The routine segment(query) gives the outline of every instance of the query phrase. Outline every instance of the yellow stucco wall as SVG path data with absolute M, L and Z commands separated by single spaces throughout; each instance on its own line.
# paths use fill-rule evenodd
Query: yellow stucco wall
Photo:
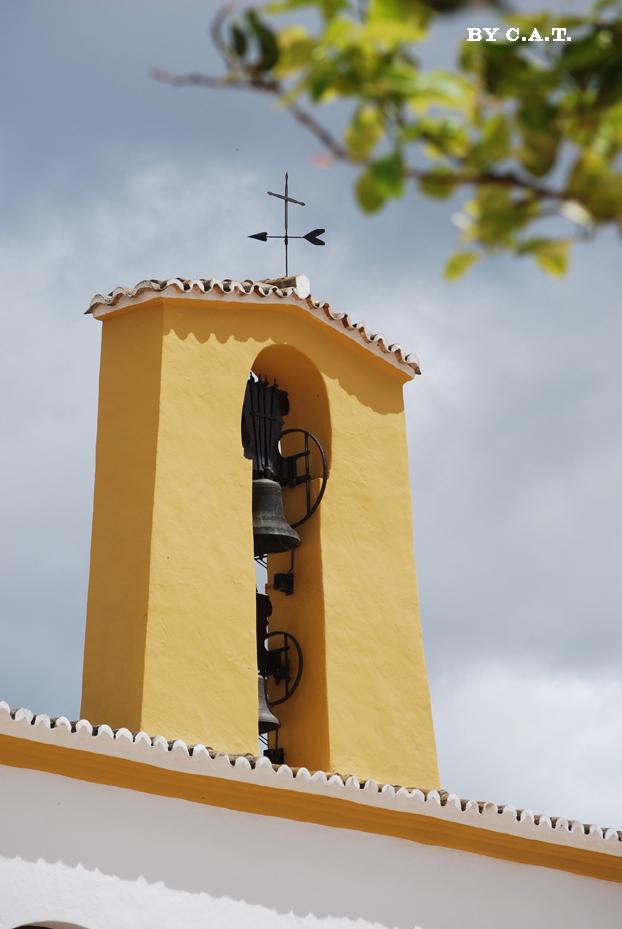
M 91 719 L 205 743 L 229 751 L 256 752 L 255 606 L 251 524 L 251 463 L 242 456 L 239 415 L 249 369 L 275 378 L 291 397 L 287 426 L 303 426 L 318 434 L 330 454 L 331 476 L 321 509 L 300 531 L 302 543 L 296 554 L 296 593 L 291 599 L 274 592 L 271 626 L 293 630 L 305 651 L 305 675 L 296 696 L 278 708 L 287 763 L 372 777 L 380 781 L 438 786 L 438 775 L 412 549 L 411 510 L 402 391 L 405 374 L 297 307 L 259 298 L 209 300 L 161 297 L 104 318 L 92 556 L 82 712 Z M 273 558 L 269 568 L 283 569 L 288 558 Z

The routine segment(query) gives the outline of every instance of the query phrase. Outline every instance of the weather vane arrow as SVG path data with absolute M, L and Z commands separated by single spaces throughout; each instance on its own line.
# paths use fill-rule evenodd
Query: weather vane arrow
M 290 203 L 302 206 L 306 206 L 304 202 L 295 199 L 289 196 L 288 179 L 288 174 L 286 171 L 285 176 L 284 193 L 275 193 L 268 190 L 268 195 L 284 201 L 284 235 L 271 235 L 266 232 L 259 232 L 248 237 L 265 243 L 269 239 L 282 239 L 284 243 L 285 253 L 285 274 L 287 277 L 289 273 L 288 264 L 288 247 L 290 239 L 303 239 L 316 246 L 324 246 L 325 242 L 319 237 L 325 233 L 325 229 L 320 228 L 314 229 L 303 235 L 290 235 L 288 224 L 288 208 Z

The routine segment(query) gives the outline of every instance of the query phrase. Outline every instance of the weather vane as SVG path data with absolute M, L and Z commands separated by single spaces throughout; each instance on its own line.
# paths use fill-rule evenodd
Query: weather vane
M 318 237 L 325 233 L 325 229 L 313 229 L 305 235 L 290 235 L 288 227 L 288 208 L 290 203 L 302 206 L 306 206 L 304 202 L 295 199 L 289 196 L 288 189 L 288 174 L 286 171 L 285 176 L 284 193 L 276 193 L 268 191 L 268 195 L 275 197 L 284 201 L 284 235 L 270 235 L 266 232 L 262 232 L 251 235 L 248 237 L 265 242 L 269 239 L 281 239 L 284 241 L 285 255 L 285 276 L 289 275 L 288 264 L 288 247 L 290 239 L 305 239 L 313 245 L 322 246 L 326 243 Z

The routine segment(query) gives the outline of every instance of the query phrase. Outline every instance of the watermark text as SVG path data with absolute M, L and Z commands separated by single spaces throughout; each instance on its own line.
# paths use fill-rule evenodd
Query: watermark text
M 467 42 L 493 42 L 505 40 L 511 42 L 572 42 L 572 37 L 568 35 L 567 27 L 551 27 L 548 34 L 534 27 L 529 33 L 522 33 L 518 27 L 513 27 L 503 30 L 499 26 L 494 27 L 467 27 Z

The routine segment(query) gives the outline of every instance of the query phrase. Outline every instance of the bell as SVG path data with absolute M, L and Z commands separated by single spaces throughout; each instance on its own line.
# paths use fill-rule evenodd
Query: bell
M 289 524 L 285 518 L 283 504 L 281 487 L 278 482 L 265 478 L 254 479 L 252 485 L 252 497 L 254 552 L 255 556 L 287 551 L 293 549 L 300 544 L 300 538 L 298 534 Z
M 265 680 L 261 674 L 258 674 L 258 730 L 260 735 L 280 729 L 280 723 L 277 717 L 271 711 L 268 705 L 266 697 Z

